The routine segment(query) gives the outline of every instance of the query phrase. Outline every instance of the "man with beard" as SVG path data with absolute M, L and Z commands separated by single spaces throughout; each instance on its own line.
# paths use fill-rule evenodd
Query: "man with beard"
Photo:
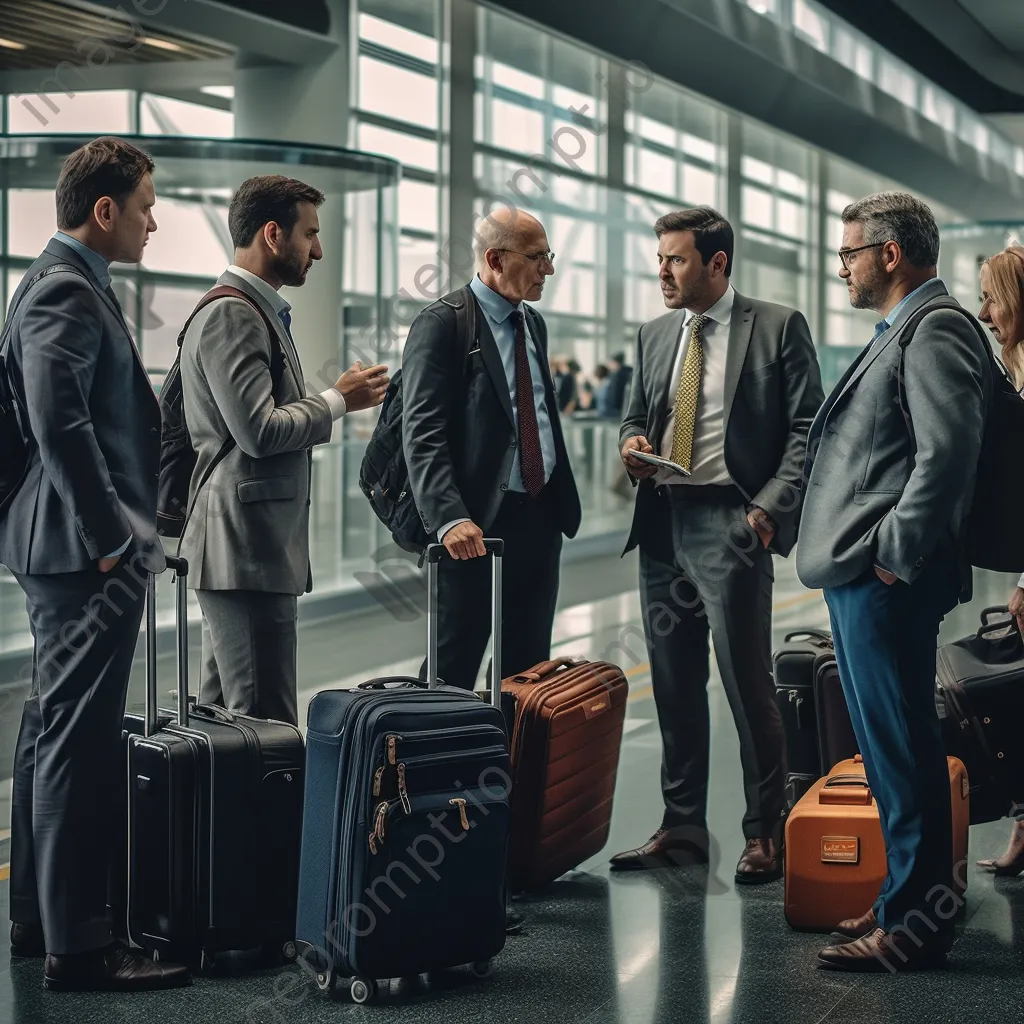
M 823 589 L 830 613 L 839 672 L 870 787 L 878 806 L 887 857 L 887 876 L 876 901 L 860 918 L 843 921 L 837 930 L 845 941 L 821 951 L 819 965 L 847 971 L 906 970 L 939 964 L 951 944 L 953 920 L 932 911 L 929 898 L 951 887 L 951 816 L 946 759 L 934 702 L 936 644 L 941 618 L 971 594 L 971 572 L 961 540 L 974 489 L 979 454 L 992 388 L 991 357 L 977 324 L 967 312 L 953 307 L 938 273 L 939 231 L 930 208 L 910 194 L 882 192 L 845 209 L 840 273 L 855 308 L 872 309 L 881 317 L 873 336 L 819 412 L 809 434 L 806 496 L 796 565 L 806 587 Z M 911 320 L 924 312 L 911 340 L 906 330 Z
M 740 296 L 731 285 L 733 227 L 715 210 L 704 207 L 667 214 L 657 222 L 659 279 L 668 313 L 639 329 L 632 389 L 620 434 L 621 457 L 631 476 L 640 480 L 628 551 L 639 544 L 641 601 L 664 752 L 662 782 L 665 810 L 661 826 L 645 845 L 613 857 L 613 869 L 637 869 L 708 858 L 707 808 L 710 742 L 708 632 L 739 735 L 745 804 L 742 827 L 746 845 L 735 872 L 737 883 L 766 883 L 780 876 L 785 773 L 784 734 L 774 699 L 771 659 L 772 553 L 788 556 L 796 539 L 806 435 L 822 399 L 819 370 L 806 319 L 796 310 Z M 679 470 L 640 461 L 637 452 L 662 456 Z
M 300 287 L 314 261 L 322 258 L 317 210 L 325 196 L 310 185 L 280 175 L 250 178 L 237 190 L 229 209 L 229 228 L 235 249 L 234 262 L 217 282 L 244 295 L 219 297 L 198 309 L 185 332 L 180 361 L 184 414 L 197 455 L 181 549 L 190 566 L 190 586 L 195 589 L 203 614 L 203 665 L 199 700 L 239 713 L 297 724 L 296 635 L 297 597 L 312 587 L 308 539 L 308 513 L 313 445 L 330 441 L 334 421 L 344 414 L 380 405 L 389 382 L 385 366 L 362 367 L 358 362 L 323 393 L 307 396 L 296 344 L 292 337 L 290 305 L 279 293 L 281 286 Z

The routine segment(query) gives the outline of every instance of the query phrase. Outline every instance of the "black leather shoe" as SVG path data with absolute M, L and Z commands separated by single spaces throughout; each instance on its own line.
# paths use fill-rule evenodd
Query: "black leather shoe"
M 10 952 L 12 957 L 19 958 L 41 958 L 45 956 L 45 947 L 43 934 L 41 926 L 34 924 L 28 924 L 12 923 L 10 935 Z
M 698 841 L 694 829 L 669 829 L 662 826 L 644 846 L 617 854 L 610 859 L 610 867 L 615 871 L 654 869 L 672 866 L 697 865 L 707 865 L 709 859 L 707 846 Z
M 139 992 L 183 987 L 191 984 L 191 976 L 187 967 L 151 960 L 117 941 L 104 949 L 93 953 L 69 956 L 47 955 L 44 968 L 44 988 L 57 991 L 102 991 Z

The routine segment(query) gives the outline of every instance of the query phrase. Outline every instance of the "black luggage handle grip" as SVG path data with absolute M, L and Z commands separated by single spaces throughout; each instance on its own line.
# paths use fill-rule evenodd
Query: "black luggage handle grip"
M 443 543 L 429 544 L 426 550 L 426 562 L 436 563 L 446 558 L 452 557 Z M 503 556 L 504 540 L 499 538 L 483 538 L 485 552 L 499 558 Z
M 825 788 L 848 786 L 860 787 L 867 789 L 869 785 L 865 777 L 853 774 L 841 774 L 830 777 L 825 784 Z
M 784 642 L 788 643 L 800 637 L 816 638 L 831 644 L 833 643 L 833 637 L 827 632 L 811 628 L 794 631 L 787 633 L 784 638 Z
M 187 577 L 189 569 L 187 560 L 183 557 L 179 556 L 165 555 L 166 566 L 179 577 Z
M 377 677 L 359 684 L 356 688 L 360 690 L 384 690 L 395 684 L 403 686 L 412 686 L 424 689 L 428 688 L 428 682 L 417 677 L 405 676 L 392 676 L 388 677 Z
M 231 714 L 224 709 L 213 705 L 201 705 L 196 701 L 189 699 L 189 712 L 190 716 L 201 717 L 205 717 L 215 721 L 230 724 L 235 721 L 235 716 Z

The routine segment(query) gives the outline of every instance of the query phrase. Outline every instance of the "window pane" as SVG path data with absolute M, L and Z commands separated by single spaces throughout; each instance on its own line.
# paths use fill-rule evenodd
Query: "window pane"
M 56 221 L 54 192 L 45 190 L 10 190 L 8 194 L 8 225 L 7 252 L 11 255 L 36 258 L 43 249 L 56 229 Z
M 143 134 L 166 135 L 188 135 L 202 137 L 232 137 L 234 133 L 234 113 L 199 104 L 153 95 L 144 95 L 141 104 L 141 130 Z
M 798 32 L 808 40 L 814 47 L 822 52 L 828 52 L 829 28 L 827 20 L 809 7 L 805 0 L 794 0 L 793 15 L 793 23 Z
M 434 142 L 369 124 L 359 124 L 357 130 L 358 147 L 364 151 L 383 155 L 399 160 L 404 164 L 436 172 L 438 168 L 438 144 Z
M 558 165 L 564 164 L 583 173 L 594 174 L 598 172 L 598 153 L 599 139 L 589 132 L 585 131 L 566 121 L 556 120 L 553 124 L 549 150 L 550 157 Z
M 744 223 L 770 230 L 773 228 L 772 197 L 770 193 L 758 188 L 744 185 L 742 189 L 741 201 L 742 205 L 742 219 Z
M 493 145 L 506 149 L 519 150 L 530 153 L 543 152 L 551 159 L 557 155 L 546 151 L 544 136 L 544 119 L 541 113 L 504 100 L 494 99 L 490 107 L 490 133 L 486 141 Z M 567 151 L 572 152 L 574 147 L 569 146 Z
M 157 379 L 168 371 L 177 353 L 177 337 L 186 320 L 204 293 L 202 288 L 180 288 L 169 285 L 148 283 L 143 286 L 142 325 L 134 324 L 136 337 L 140 342 L 144 362 L 152 377 Z M 127 317 L 130 311 L 132 322 L 135 318 L 134 301 L 122 302 Z M 134 282 L 131 282 L 131 295 L 134 296 Z
M 184 272 L 218 277 L 230 262 L 233 252 L 227 229 L 227 207 L 204 203 L 162 198 L 158 195 L 154 213 L 159 228 L 150 238 L 143 257 L 143 265 L 146 269 L 167 272 Z
M 776 201 L 776 230 L 781 234 L 795 238 L 802 238 L 804 234 L 804 209 L 799 204 L 779 197 Z
M 366 56 L 359 56 L 359 104 L 362 109 L 425 127 L 434 129 L 438 127 L 438 96 L 436 79 L 397 67 Z
M 714 172 L 689 165 L 683 167 L 683 197 L 686 203 L 692 205 L 708 205 L 714 207 L 718 205 L 718 177 Z
M 64 91 L 18 97 L 8 96 L 9 128 L 11 133 L 127 134 L 130 130 L 130 108 L 132 94 L 125 90 L 76 92 L 84 83 L 82 77 L 65 68 L 61 73 Z
M 741 172 L 744 178 L 750 179 L 771 186 L 773 182 L 774 171 L 771 164 L 747 155 L 743 155 L 741 165 Z
M 417 302 L 428 303 L 433 301 L 441 295 L 448 268 L 442 265 L 437 240 L 425 240 L 402 237 L 399 247 L 399 286 Z
M 669 157 L 643 148 L 633 147 L 635 155 L 635 171 L 627 175 L 627 183 L 651 192 L 673 197 L 676 193 L 676 162 Z
M 879 86 L 883 91 L 895 97 L 908 106 L 917 107 L 917 84 L 913 74 L 888 58 L 881 58 L 880 63 Z
M 399 186 L 399 222 L 402 227 L 434 233 L 438 232 L 438 186 L 403 179 Z
M 536 99 L 542 99 L 544 95 L 544 83 L 541 78 L 505 64 L 493 60 L 490 65 L 491 75 L 491 80 L 494 84 Z
M 379 45 L 436 65 L 438 58 L 438 42 L 432 38 L 368 14 L 359 13 L 358 30 L 360 38 Z

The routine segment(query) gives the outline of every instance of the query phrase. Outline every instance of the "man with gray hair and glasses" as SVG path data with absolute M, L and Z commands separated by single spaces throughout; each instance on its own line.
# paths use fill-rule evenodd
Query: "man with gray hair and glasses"
M 952 944 L 953 916 L 942 896 L 953 887 L 950 859 L 952 826 L 946 758 L 933 698 L 937 634 L 942 617 L 971 594 L 971 568 L 963 552 L 962 534 L 974 489 L 981 441 L 992 389 L 991 360 L 976 321 L 952 301 L 937 274 L 939 232 L 930 208 L 909 194 L 883 192 L 845 209 L 840 277 L 846 282 L 853 307 L 876 310 L 881 318 L 871 339 L 821 408 L 810 431 L 797 569 L 804 586 L 823 589 L 832 622 L 838 667 L 871 790 L 878 804 L 889 869 L 877 900 L 861 918 L 841 922 L 836 942 L 818 954 L 821 967 L 848 971 L 895 971 L 940 965 Z M 907 327 L 924 311 L 911 341 Z

